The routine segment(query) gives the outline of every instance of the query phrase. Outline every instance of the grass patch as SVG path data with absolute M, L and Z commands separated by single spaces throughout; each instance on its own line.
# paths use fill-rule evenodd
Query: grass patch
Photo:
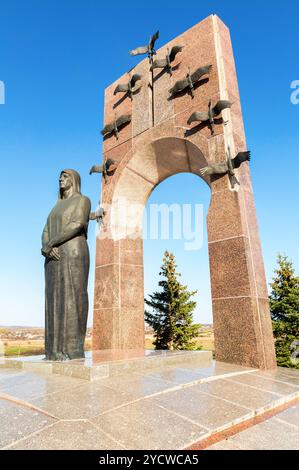
M 195 342 L 196 347 L 200 348 L 203 350 L 210 351 L 214 352 L 215 349 L 214 338 L 213 336 L 209 336 L 207 337 L 198 337 Z M 151 350 L 155 349 L 153 343 L 154 340 L 152 336 L 146 336 L 145 341 L 145 349 L 150 350 Z
M 36 342 L 28 343 L 24 342 L 20 343 L 12 342 L 11 343 L 5 344 L 4 347 L 4 354 L 6 357 L 19 356 L 44 355 L 44 346 L 43 342 Z
M 30 341 L 8 341 L 4 342 L 4 354 L 6 357 L 21 356 L 27 356 L 42 355 L 45 353 L 44 346 L 44 342 L 41 340 L 34 340 Z M 214 340 L 213 335 L 209 335 L 205 337 L 201 336 L 197 338 L 195 343 L 197 347 L 203 350 L 214 351 Z M 145 349 L 150 350 L 154 350 L 153 340 L 153 336 L 150 335 L 146 335 L 145 340 Z M 92 342 L 91 338 L 87 338 L 85 342 L 85 351 L 90 351 L 92 348 Z

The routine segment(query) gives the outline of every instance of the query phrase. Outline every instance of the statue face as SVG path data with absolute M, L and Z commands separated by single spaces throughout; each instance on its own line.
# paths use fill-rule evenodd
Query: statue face
M 59 185 L 61 190 L 69 190 L 72 186 L 72 180 L 71 175 L 67 174 L 69 173 L 62 172 L 59 179 Z

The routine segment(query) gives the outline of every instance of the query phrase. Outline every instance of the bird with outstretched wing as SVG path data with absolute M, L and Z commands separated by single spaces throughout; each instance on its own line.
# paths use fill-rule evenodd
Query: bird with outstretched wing
M 104 180 L 106 184 L 106 178 L 109 174 L 111 171 L 111 167 L 113 167 L 114 166 L 116 162 L 113 159 L 109 158 L 103 164 L 99 165 L 93 165 L 90 170 L 89 173 L 91 175 L 94 173 L 98 173 L 103 174 Z
M 245 162 L 249 162 L 251 159 L 251 152 L 249 151 L 240 152 L 233 158 L 231 158 L 230 146 L 228 149 L 227 160 L 226 162 L 212 164 L 200 170 L 200 173 L 203 177 L 215 175 L 223 175 L 228 174 L 231 184 L 232 188 L 234 188 L 236 184 L 240 184 L 235 175 L 235 171 L 234 170 L 239 168 Z
M 212 67 L 212 65 L 202 67 L 198 68 L 195 72 L 191 74 L 190 71 L 187 75 L 186 78 L 181 80 L 177 81 L 174 85 L 169 91 L 170 94 L 173 95 L 183 91 L 187 89 L 191 94 L 192 98 L 194 98 L 194 85 L 203 77 L 210 74 Z
M 114 133 L 117 139 L 119 138 L 119 129 L 126 125 L 130 123 L 132 119 L 132 115 L 123 115 L 118 118 L 116 118 L 113 122 L 108 124 L 102 129 L 101 134 L 105 137 L 109 135 Z
M 96 220 L 99 224 L 103 223 L 103 219 L 105 215 L 105 212 L 103 208 L 99 205 L 96 210 L 97 211 L 91 212 L 90 211 L 89 220 L 93 221 Z
M 208 122 L 210 126 L 212 134 L 213 136 L 215 132 L 215 118 L 219 116 L 223 110 L 227 109 L 231 107 L 233 103 L 227 100 L 222 100 L 218 101 L 216 105 L 213 108 L 212 103 L 212 102 L 210 99 L 207 112 L 203 112 L 195 111 L 189 118 L 187 122 L 189 126 L 191 124 L 194 122 Z
M 149 59 L 152 60 L 153 55 L 157 54 L 156 53 L 155 48 L 155 43 L 156 41 L 159 37 L 159 31 L 157 31 L 154 35 L 150 37 L 149 43 L 145 46 L 141 46 L 136 48 L 132 50 L 128 53 L 132 56 L 136 56 L 139 55 L 148 54 Z
M 243 163 L 251 160 L 251 152 L 249 151 L 245 151 L 243 152 L 239 152 L 236 157 L 231 160 L 232 162 L 233 169 L 239 169 L 242 164 Z
M 114 91 L 114 95 L 115 95 L 121 92 L 122 93 L 127 93 L 130 98 L 133 99 L 133 93 L 137 91 L 141 88 L 142 84 L 141 82 L 137 87 L 136 83 L 141 81 L 142 79 L 142 75 L 138 74 L 134 74 L 127 83 L 119 84 L 117 86 Z
M 173 71 L 172 65 L 178 53 L 181 52 L 184 46 L 176 45 L 178 46 L 173 46 L 171 50 L 167 49 L 167 54 L 165 58 L 163 59 L 158 59 L 154 60 L 150 68 L 150 72 L 157 68 L 164 69 L 166 67 L 171 76 L 172 74 L 172 69 Z

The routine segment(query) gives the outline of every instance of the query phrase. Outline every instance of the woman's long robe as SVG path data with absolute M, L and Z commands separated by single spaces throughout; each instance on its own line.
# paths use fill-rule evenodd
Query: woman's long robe
M 84 358 L 84 343 L 86 332 L 88 309 L 88 296 L 87 289 L 89 269 L 89 252 L 87 242 L 87 232 L 90 210 L 90 200 L 80 194 L 76 194 L 67 199 L 59 199 L 49 215 L 43 232 L 42 241 L 43 246 L 45 250 L 49 242 L 58 249 L 60 257 L 59 261 L 47 258 L 45 262 L 45 339 L 46 359 L 51 360 Z

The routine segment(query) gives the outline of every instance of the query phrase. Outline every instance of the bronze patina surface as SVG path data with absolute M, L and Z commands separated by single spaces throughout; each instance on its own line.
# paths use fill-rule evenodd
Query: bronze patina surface
M 84 357 L 84 344 L 88 312 L 88 299 L 87 288 L 89 269 L 89 252 L 87 242 L 87 232 L 91 205 L 89 199 L 81 194 L 80 185 L 80 176 L 75 170 L 65 170 L 60 173 L 59 184 L 59 197 L 48 217 L 42 236 L 42 253 L 45 257 L 45 347 L 47 360 L 66 360 Z

